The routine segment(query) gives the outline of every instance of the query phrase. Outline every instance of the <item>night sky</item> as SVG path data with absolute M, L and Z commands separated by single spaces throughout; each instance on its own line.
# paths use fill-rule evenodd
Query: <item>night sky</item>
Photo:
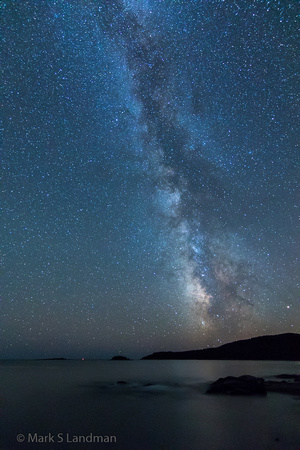
M 300 331 L 299 281 L 297 271 L 298 206 L 297 91 L 297 1 L 231 0 L 25 0 L 1 1 L 3 37 L 3 101 L 2 202 L 2 280 L 0 357 L 5 358 L 69 357 L 106 358 L 119 354 L 135 358 L 157 351 L 197 349 L 260 335 Z

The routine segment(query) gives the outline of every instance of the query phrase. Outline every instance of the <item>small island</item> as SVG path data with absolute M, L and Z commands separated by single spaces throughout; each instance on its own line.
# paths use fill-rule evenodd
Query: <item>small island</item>
M 67 358 L 61 357 L 55 357 L 51 358 L 45 358 L 37 359 L 40 361 L 63 361 L 67 360 Z
M 117 356 L 112 357 L 112 359 L 110 360 L 115 361 L 130 361 L 130 359 L 124 356 L 119 355 Z

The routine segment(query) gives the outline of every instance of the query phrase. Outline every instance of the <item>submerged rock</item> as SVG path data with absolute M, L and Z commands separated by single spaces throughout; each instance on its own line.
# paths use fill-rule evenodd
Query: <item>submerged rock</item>
M 235 377 L 229 376 L 225 378 L 221 378 L 216 381 L 210 385 L 210 387 L 207 391 L 207 393 L 212 394 L 240 395 L 266 395 L 266 389 L 264 379 L 248 375 L 243 375 L 245 376 Z
M 297 379 L 293 379 L 295 380 L 291 382 L 285 380 L 279 381 L 266 381 L 265 384 L 267 391 L 271 392 L 275 392 L 294 395 L 300 395 L 300 383 Z

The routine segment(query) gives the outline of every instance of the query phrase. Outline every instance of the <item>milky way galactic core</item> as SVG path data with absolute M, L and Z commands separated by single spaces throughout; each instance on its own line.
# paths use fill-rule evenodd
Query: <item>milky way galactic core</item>
M 109 357 L 117 352 L 136 357 L 158 350 L 185 350 L 210 346 L 258 335 L 300 331 L 299 280 L 297 273 L 298 158 L 297 149 L 297 1 L 224 1 L 119 0 L 115 1 L 69 0 L 14 1 L 2 1 L 4 47 L 4 130 L 2 167 L 4 186 L 1 354 L 5 357 Z

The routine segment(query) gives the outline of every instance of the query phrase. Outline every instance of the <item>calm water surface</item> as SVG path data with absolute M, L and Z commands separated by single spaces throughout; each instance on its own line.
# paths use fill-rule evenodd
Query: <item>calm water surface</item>
M 231 375 L 236 376 L 247 374 L 264 377 L 285 373 L 300 373 L 300 362 L 246 361 L 130 361 L 126 362 L 108 361 L 2 361 L 0 365 L 1 385 L 1 435 L 0 446 L 1 450 L 56 449 L 80 449 L 181 450 L 265 450 L 269 449 L 300 450 L 300 399 L 289 395 L 270 393 L 265 397 L 230 397 L 206 395 L 205 391 L 209 383 L 220 377 Z

